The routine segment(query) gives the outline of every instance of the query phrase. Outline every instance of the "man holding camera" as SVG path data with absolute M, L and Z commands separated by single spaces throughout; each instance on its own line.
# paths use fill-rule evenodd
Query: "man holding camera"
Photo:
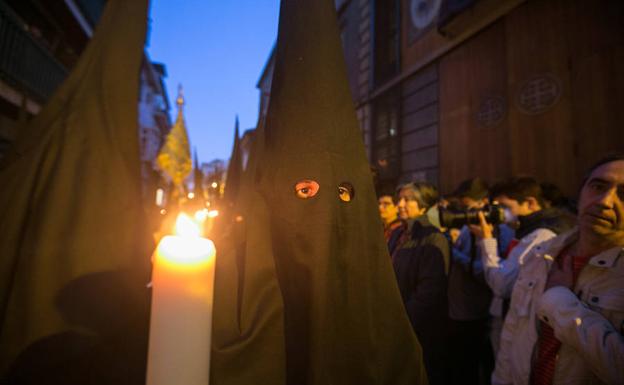
M 604 159 L 591 168 L 583 183 L 578 204 L 577 229 L 532 248 L 520 269 L 517 281 L 513 289 L 510 307 L 502 331 L 500 349 L 492 379 L 492 384 L 546 384 L 550 385 L 569 384 L 624 384 L 624 153 Z
M 490 335 L 494 352 L 498 352 L 501 327 L 508 307 L 512 289 L 518 274 L 519 266 L 523 264 L 526 256 L 533 247 L 556 236 L 571 227 L 562 212 L 555 208 L 544 208 L 543 199 L 540 185 L 534 178 L 526 177 L 514 177 L 497 185 L 492 188 L 491 195 L 505 210 L 506 222 L 515 222 L 517 226 L 515 238 L 505 252 L 501 253 L 496 239 L 493 235 L 493 226 L 487 222 L 483 213 L 479 213 L 480 225 L 471 225 L 471 231 L 479 239 L 478 243 L 481 253 L 485 278 L 494 295 L 490 308 L 492 319 Z
M 443 225 L 461 228 L 459 235 L 452 248 L 448 293 L 450 325 L 451 367 L 451 384 L 473 384 L 486 383 L 494 366 L 494 359 L 489 339 L 489 308 L 492 298 L 492 293 L 484 278 L 483 268 L 479 249 L 477 248 L 475 236 L 470 232 L 467 225 L 468 215 L 485 209 L 489 201 L 488 197 L 489 193 L 487 184 L 481 178 L 471 178 L 460 183 L 453 195 L 458 203 L 455 210 L 446 210 L 450 214 L 454 214 L 451 223 L 447 223 L 443 220 Z M 500 249 L 504 251 L 513 237 L 513 230 L 502 224 L 495 227 L 493 232 Z M 445 218 L 450 218 L 450 215 L 441 215 Z

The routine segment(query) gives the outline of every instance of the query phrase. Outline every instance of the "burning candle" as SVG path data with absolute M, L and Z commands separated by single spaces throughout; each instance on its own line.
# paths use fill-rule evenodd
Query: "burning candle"
M 195 385 L 207 385 L 209 380 L 209 371 L 214 281 L 215 249 L 211 240 L 200 237 L 201 227 L 188 216 L 181 213 L 176 222 L 176 235 L 165 236 L 159 243 L 155 254 L 152 278 L 152 301 L 147 372 L 147 385 L 172 385 L 176 384 Z

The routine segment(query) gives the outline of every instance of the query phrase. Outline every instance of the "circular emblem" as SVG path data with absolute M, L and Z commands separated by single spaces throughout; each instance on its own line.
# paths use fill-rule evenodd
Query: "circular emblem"
M 520 87 L 517 94 L 517 105 L 520 111 L 530 115 L 534 115 L 542 113 L 553 107 L 559 100 L 562 92 L 560 82 L 553 75 L 547 74 L 535 76 L 525 81 Z
M 495 95 L 493 96 L 488 96 L 483 99 L 480 104 L 476 115 L 476 119 L 479 125 L 485 127 L 492 127 L 500 123 L 504 119 L 506 112 L 506 106 L 505 99 L 501 96 Z
M 411 0 L 410 5 L 410 12 L 412 24 L 418 29 L 423 29 L 430 25 L 435 18 L 438 14 L 441 4 L 442 0 Z

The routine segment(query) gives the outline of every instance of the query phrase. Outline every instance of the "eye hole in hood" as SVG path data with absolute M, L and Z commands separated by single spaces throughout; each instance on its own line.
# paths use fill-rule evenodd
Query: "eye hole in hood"
M 318 192 L 320 188 L 319 184 L 315 180 L 302 180 L 296 183 L 295 188 L 295 193 L 297 197 L 303 199 L 307 199 L 315 196 Z
M 338 188 L 339 198 L 344 202 L 350 202 L 354 197 L 355 193 L 354 188 L 352 184 L 348 182 L 343 182 L 339 184 Z

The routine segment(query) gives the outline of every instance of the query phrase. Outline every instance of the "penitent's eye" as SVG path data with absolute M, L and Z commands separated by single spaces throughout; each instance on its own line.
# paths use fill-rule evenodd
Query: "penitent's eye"
M 339 199 L 345 202 L 350 202 L 354 197 L 354 190 L 353 185 L 347 182 L 342 182 L 338 187 Z
M 303 180 L 296 183 L 295 188 L 295 193 L 297 197 L 303 199 L 307 199 L 312 197 L 316 195 L 320 187 L 316 181 L 310 180 Z

